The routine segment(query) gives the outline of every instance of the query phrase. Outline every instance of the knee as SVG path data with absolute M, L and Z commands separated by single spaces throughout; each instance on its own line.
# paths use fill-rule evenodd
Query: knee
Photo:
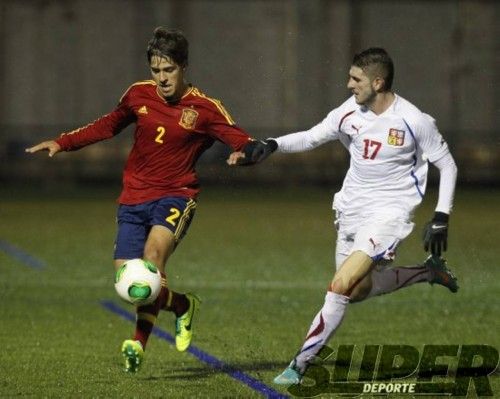
M 371 279 L 370 275 L 365 276 L 362 280 L 358 282 L 354 277 L 348 276 L 336 275 L 333 280 L 330 286 L 330 291 L 341 295 L 348 296 L 351 302 L 358 302 L 363 300 L 367 298 L 371 290 Z
M 161 246 L 151 245 L 147 245 L 144 250 L 143 258 L 148 261 L 154 264 L 161 272 L 165 273 L 165 267 L 169 257 L 172 252 L 165 248 Z
M 164 251 L 161 251 L 158 247 L 154 246 L 149 246 L 145 248 L 143 258 L 148 261 L 152 263 L 157 267 L 161 269 L 162 269 L 163 264 L 165 261 Z
M 348 289 L 349 287 L 347 283 L 346 285 L 342 279 L 343 278 L 334 278 L 330 285 L 330 291 L 337 294 L 342 295 L 348 296 Z
M 162 226 L 153 226 L 145 245 L 143 257 L 157 266 L 162 271 L 164 271 L 167 260 L 175 248 L 175 238 L 172 232 L 171 232 Z

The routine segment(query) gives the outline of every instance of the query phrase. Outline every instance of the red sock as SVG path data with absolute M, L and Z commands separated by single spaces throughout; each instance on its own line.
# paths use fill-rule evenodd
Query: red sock
M 161 273 L 162 279 L 160 292 L 156 300 L 151 304 L 137 307 L 136 312 L 136 327 L 134 337 L 133 339 L 141 342 L 143 349 L 145 349 L 149 337 L 156 321 L 156 319 L 160 310 L 164 305 L 168 296 L 168 289 L 166 286 L 166 278 L 164 273 Z
M 178 317 L 186 313 L 189 307 L 189 302 L 186 295 L 175 292 L 167 289 L 165 301 L 160 308 L 163 310 L 170 311 L 174 313 Z
M 160 310 L 161 309 L 174 312 L 177 318 L 178 317 L 184 314 L 189 308 L 189 302 L 187 298 L 184 294 L 180 294 L 168 289 L 165 274 L 160 272 L 162 277 L 162 283 L 160 292 L 156 300 L 151 304 L 137 307 L 136 312 L 136 327 L 134 337 L 133 339 L 141 342 L 141 343 L 144 350 L 155 323 Z

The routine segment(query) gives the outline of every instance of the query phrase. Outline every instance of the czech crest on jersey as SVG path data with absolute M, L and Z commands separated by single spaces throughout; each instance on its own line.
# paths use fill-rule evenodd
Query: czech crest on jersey
M 191 108 L 183 108 L 181 118 L 179 122 L 179 125 L 188 130 L 192 130 L 195 127 L 198 116 L 198 112 Z
M 405 131 L 392 128 L 389 130 L 388 139 L 388 143 L 389 145 L 398 146 L 402 146 L 404 143 Z

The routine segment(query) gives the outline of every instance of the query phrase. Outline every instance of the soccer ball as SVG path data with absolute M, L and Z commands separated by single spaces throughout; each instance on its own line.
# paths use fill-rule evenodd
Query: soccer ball
M 145 305 L 154 302 L 160 293 L 161 285 L 161 276 L 159 270 L 151 263 L 142 259 L 133 259 L 126 262 L 116 271 L 115 278 L 115 288 L 119 296 L 124 300 L 135 305 Z

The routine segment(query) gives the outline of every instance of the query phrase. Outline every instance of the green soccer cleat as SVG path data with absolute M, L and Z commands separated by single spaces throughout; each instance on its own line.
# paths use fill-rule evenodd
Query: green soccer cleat
M 302 380 L 303 374 L 298 371 L 295 366 L 295 359 L 281 374 L 274 378 L 273 382 L 278 385 L 288 385 L 286 386 L 300 384 Z
M 431 285 L 438 284 L 448 288 L 452 293 L 456 293 L 459 288 L 456 277 L 446 265 L 446 261 L 440 257 L 435 255 L 430 255 L 424 263 L 424 264 L 430 272 L 431 278 L 429 282 Z
M 189 307 L 186 313 L 179 317 L 177 317 L 175 321 L 176 331 L 175 341 L 177 350 L 182 352 L 186 350 L 189 346 L 191 342 L 193 333 L 192 326 L 194 316 L 200 304 L 200 299 L 192 293 L 187 293 L 186 296 L 189 302 Z
M 138 371 L 142 363 L 144 352 L 142 345 L 139 341 L 131 340 L 125 340 L 122 345 L 121 352 L 124 357 L 125 361 L 125 371 L 130 373 L 134 373 Z

